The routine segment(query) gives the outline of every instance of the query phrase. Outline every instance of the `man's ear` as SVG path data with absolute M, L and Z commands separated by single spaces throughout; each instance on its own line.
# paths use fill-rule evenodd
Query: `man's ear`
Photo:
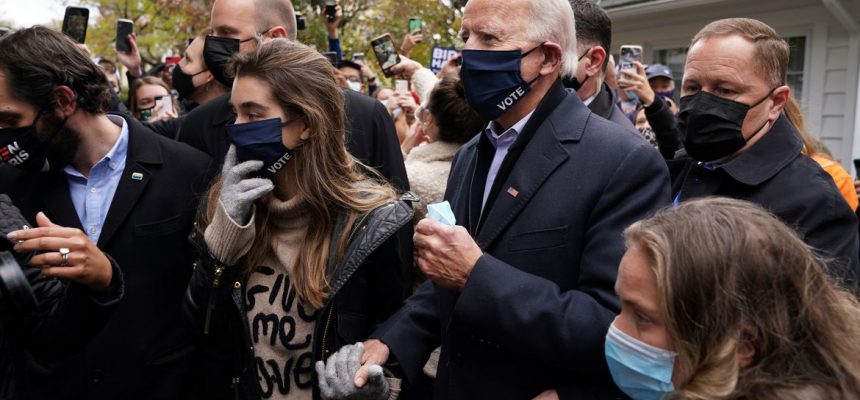
M 775 89 L 772 96 L 773 104 L 769 112 L 768 118 L 774 120 L 779 117 L 783 110 L 787 102 L 790 95 L 791 95 L 791 91 L 789 87 L 784 85 L 779 87 Z
M 65 118 L 75 113 L 77 106 L 77 97 L 74 91 L 69 86 L 61 85 L 54 88 L 53 97 L 53 101 L 56 106 L 56 109 L 60 111 Z
M 605 60 L 607 56 L 606 51 L 602 46 L 595 46 L 590 49 L 590 54 L 586 57 L 590 60 L 590 64 L 586 71 L 588 76 L 598 76 L 604 71 L 603 66 Z
M 267 34 L 272 38 L 288 38 L 287 30 L 282 26 L 275 26 L 269 30 Z
M 560 70 L 564 52 L 558 44 L 551 42 L 545 42 L 542 47 L 543 49 L 544 58 L 542 62 L 540 71 L 541 75 L 549 75 L 554 71 Z

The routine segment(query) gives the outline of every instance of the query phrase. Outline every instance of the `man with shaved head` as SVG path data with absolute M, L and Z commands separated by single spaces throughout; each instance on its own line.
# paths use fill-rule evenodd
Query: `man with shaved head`
M 210 23 L 213 35 L 207 37 L 204 46 L 204 60 L 216 79 L 232 89 L 232 80 L 224 72 L 231 56 L 236 53 L 246 53 L 256 48 L 257 44 L 274 38 L 284 38 L 295 40 L 297 32 L 295 14 L 290 0 L 216 0 L 213 4 Z M 371 98 L 349 90 L 343 91 L 347 115 L 347 147 L 350 153 L 365 164 L 374 168 L 397 188 L 405 191 L 409 189 L 407 177 L 394 126 L 384 106 Z M 229 146 L 225 125 L 236 119 L 230 107 L 229 94 L 204 104 L 195 109 L 185 117 L 178 135 L 179 140 L 205 152 L 221 164 Z
M 368 372 L 380 364 L 402 373 L 408 388 L 418 381 L 428 355 L 438 346 L 442 346 L 432 398 L 438 399 L 531 399 L 549 389 L 563 389 L 577 399 L 614 399 L 620 394 L 613 384 L 604 355 L 604 337 L 621 306 L 613 288 L 623 250 L 622 230 L 669 202 L 669 175 L 659 153 L 633 131 L 594 115 L 576 94 L 565 90 L 561 76 L 573 76 L 578 68 L 574 13 L 567 0 L 470 0 L 464 10 L 461 34 L 464 43 L 461 76 L 468 102 L 490 123 L 454 157 L 445 197 L 449 201 L 457 224 L 453 227 L 426 218 L 417 225 L 414 238 L 416 263 L 429 279 L 413 297 L 365 342 L 361 368 L 354 376 L 353 386 L 368 386 Z

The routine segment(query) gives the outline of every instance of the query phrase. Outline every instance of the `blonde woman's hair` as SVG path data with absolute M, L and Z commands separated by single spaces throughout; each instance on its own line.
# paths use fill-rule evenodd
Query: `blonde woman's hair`
M 817 142 L 806 128 L 805 123 L 805 119 L 800 104 L 792 93 L 790 94 L 783 109 L 783 112 L 787 119 L 794 127 L 803 144 L 802 153 L 807 156 L 811 156 L 815 155 L 824 156 L 829 159 L 833 158 L 822 151 Z
M 288 119 L 298 118 L 308 127 L 309 137 L 295 152 L 296 167 L 276 176 L 275 186 L 283 185 L 288 181 L 294 182 L 298 193 L 307 203 L 311 222 L 295 263 L 292 282 L 301 301 L 316 308 L 323 306 L 330 285 L 325 274 L 330 246 L 336 246 L 336 263 L 342 258 L 351 230 L 359 216 L 397 199 L 393 189 L 368 167 L 362 165 L 347 152 L 345 146 L 344 98 L 335 81 L 333 68 L 327 59 L 307 46 L 284 39 L 275 39 L 260 45 L 253 53 L 235 56 L 230 68 L 237 79 L 252 77 L 266 83 Z M 242 273 L 246 278 L 258 266 L 272 239 L 268 225 L 269 213 L 263 200 L 257 202 L 257 214 L 255 221 L 257 236 L 252 247 L 243 262 Z M 221 184 L 220 178 L 209 191 L 205 222 L 210 221 L 217 207 Z M 339 214 L 346 214 L 346 228 L 334 244 L 331 239 L 336 219 Z M 364 174 L 373 174 L 373 179 L 367 178 Z
M 826 273 L 824 264 L 795 232 L 759 206 L 745 201 L 722 198 L 708 198 L 683 203 L 676 209 L 666 209 L 649 219 L 635 223 L 624 232 L 627 246 L 640 248 L 649 257 L 666 317 L 668 334 L 676 352 L 676 391 L 672 398 L 695 399 L 741 398 L 758 399 L 814 398 L 829 399 L 860 399 L 860 307 L 854 295 L 843 289 Z M 739 368 L 738 355 L 749 349 L 755 350 L 752 362 L 744 369 Z

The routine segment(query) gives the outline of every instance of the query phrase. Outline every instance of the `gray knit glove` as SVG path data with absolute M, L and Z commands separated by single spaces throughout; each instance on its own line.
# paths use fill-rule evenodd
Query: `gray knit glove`
M 0 235 L 1 233 L 4 239 L 9 232 L 23 229 L 25 225 L 29 225 L 29 223 L 23 216 L 20 211 L 12 202 L 8 195 L 4 194 L 0 194 Z
M 389 388 L 388 383 L 384 376 L 382 367 L 378 365 L 373 365 L 368 368 L 369 377 L 367 383 L 361 388 L 356 388 L 354 382 L 356 374 L 361 366 L 361 358 L 364 351 L 362 342 L 360 342 L 353 345 L 345 346 L 329 357 L 326 364 L 319 360 L 315 365 L 319 381 L 319 386 L 323 397 L 330 400 L 386 400 L 389 396 Z
M 274 188 L 272 181 L 264 178 L 246 178 L 250 174 L 263 168 L 263 161 L 250 160 L 237 165 L 236 151 L 235 146 L 231 145 L 225 158 L 222 173 L 223 182 L 219 199 L 228 215 L 234 221 L 241 225 L 247 225 L 251 216 L 253 202 L 271 192 Z

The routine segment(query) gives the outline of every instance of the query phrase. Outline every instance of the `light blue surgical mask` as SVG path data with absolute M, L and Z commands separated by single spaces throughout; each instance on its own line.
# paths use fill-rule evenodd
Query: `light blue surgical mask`
M 676 353 L 646 344 L 628 335 L 616 328 L 613 322 L 607 334 L 605 344 L 605 355 L 613 380 L 620 389 L 634 400 L 658 400 L 674 390 L 672 377 Z

